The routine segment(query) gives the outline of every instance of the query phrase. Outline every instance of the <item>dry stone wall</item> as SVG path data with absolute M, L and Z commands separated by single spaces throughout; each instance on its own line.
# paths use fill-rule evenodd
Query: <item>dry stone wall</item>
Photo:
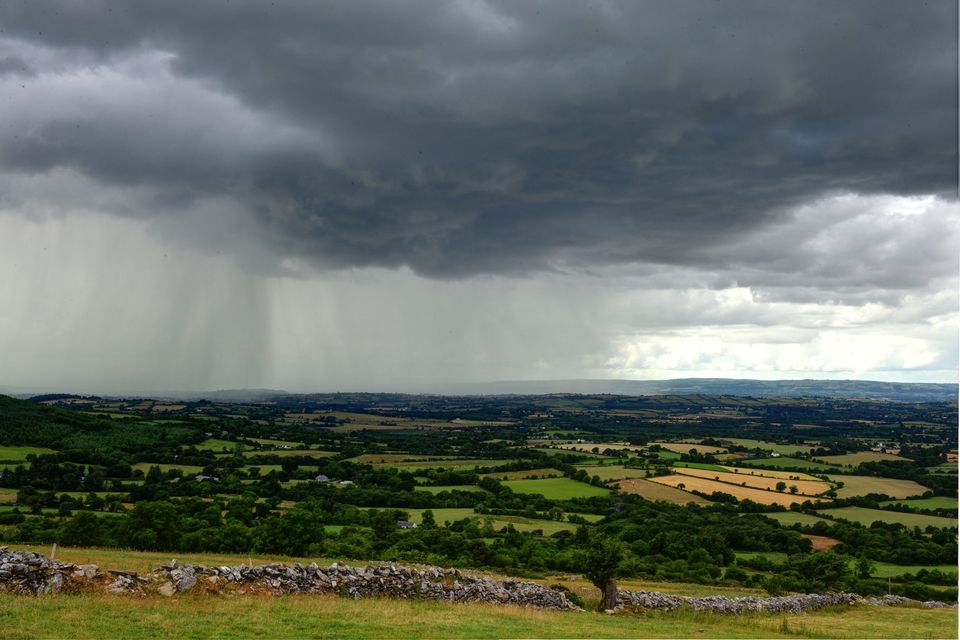
M 331 593 L 354 598 L 385 597 L 521 605 L 547 609 L 566 610 L 578 609 L 563 592 L 550 589 L 534 583 L 512 580 L 502 580 L 462 575 L 458 570 L 435 567 L 415 568 L 391 565 L 357 568 L 335 563 L 331 566 L 270 564 L 210 567 L 198 565 L 180 565 L 175 561 L 141 577 L 134 572 L 114 570 L 103 572 L 96 565 L 79 565 L 52 560 L 44 555 L 27 551 L 10 551 L 0 546 L 0 591 L 24 594 L 35 594 L 98 589 L 116 593 L 156 593 L 167 595 L 195 590 L 246 593 Z
M 172 595 L 192 591 L 238 593 L 326 593 L 355 598 L 383 597 L 519 605 L 558 610 L 578 610 L 563 591 L 549 589 L 535 583 L 463 575 L 456 569 L 387 565 L 358 568 L 336 563 L 329 566 L 271 564 L 209 567 L 200 565 L 181 565 L 175 560 L 145 575 L 123 570 L 102 570 L 96 565 L 61 562 L 31 551 L 12 551 L 0 546 L 0 591 L 24 595 L 95 590 L 115 593 Z M 617 596 L 617 609 L 671 610 L 686 607 L 699 611 L 733 614 L 748 612 L 799 612 L 832 606 L 862 604 L 881 606 L 911 604 L 930 608 L 952 606 L 941 602 L 919 602 L 898 596 L 867 598 L 848 593 L 807 594 L 776 597 L 685 597 L 656 592 L 621 590 Z
M 697 611 L 728 614 L 740 614 L 748 612 L 795 613 L 835 606 L 863 604 L 883 606 L 912 604 L 928 608 L 937 608 L 956 606 L 941 602 L 921 602 L 895 595 L 887 595 L 879 598 L 862 596 L 851 593 L 800 594 L 774 597 L 736 597 L 732 598 L 724 596 L 688 597 L 672 595 L 657 592 L 620 590 L 617 595 L 617 609 L 640 609 L 674 610 L 685 606 Z

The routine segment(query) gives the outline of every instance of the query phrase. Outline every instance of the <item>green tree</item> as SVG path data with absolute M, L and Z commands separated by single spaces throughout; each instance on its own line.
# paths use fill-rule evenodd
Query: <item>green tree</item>
M 585 569 L 584 574 L 602 593 L 601 609 L 608 610 L 614 610 L 616 605 L 617 585 L 615 576 L 624 555 L 622 543 L 618 540 L 600 533 L 594 533 L 590 537 L 584 559 Z
M 59 539 L 60 543 L 69 546 L 98 546 L 104 544 L 105 530 L 100 518 L 88 511 L 82 511 L 74 517 L 69 519 L 61 526 Z
M 423 511 L 421 518 L 422 518 L 420 526 L 429 529 L 436 528 L 436 523 L 433 511 L 428 509 L 428 510 Z

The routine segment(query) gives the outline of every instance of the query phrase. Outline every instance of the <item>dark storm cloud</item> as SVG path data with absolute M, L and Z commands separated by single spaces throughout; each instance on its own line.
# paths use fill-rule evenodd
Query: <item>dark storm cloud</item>
M 64 80 L 62 99 L 69 104 L 84 81 L 101 95 L 25 117 L 29 130 L 7 127 L 0 132 L 0 161 L 7 171 L 42 172 L 68 167 L 110 185 L 147 186 L 187 202 L 194 198 L 230 195 L 249 208 L 278 256 L 297 256 L 322 267 L 409 266 L 421 274 L 442 278 L 640 263 L 672 264 L 722 271 L 762 284 L 808 270 L 834 284 L 819 255 L 794 250 L 791 237 L 766 231 L 790 223 L 790 210 L 832 193 L 954 196 L 957 160 L 957 11 L 955 2 L 661 2 L 340 2 L 334 3 L 192 2 L 6 2 L 0 5 L 3 44 L 24 54 L 0 57 L 1 73 L 82 71 L 91 76 Z M 942 247 L 936 247 L 937 260 L 908 269 L 909 279 L 896 283 L 897 271 L 857 274 L 835 260 L 826 267 L 848 274 L 842 286 L 920 286 L 943 270 Z M 856 248 L 861 242 L 855 228 L 838 227 Z M 133 82 L 99 85 L 111 72 Z M 56 101 L 56 81 L 44 99 Z M 762 247 L 743 239 L 767 237 Z M 880 254 L 877 263 L 900 255 Z

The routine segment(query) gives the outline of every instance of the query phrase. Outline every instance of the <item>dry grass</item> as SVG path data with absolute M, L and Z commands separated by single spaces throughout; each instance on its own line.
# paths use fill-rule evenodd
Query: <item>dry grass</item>
M 801 536 L 810 540 L 812 544 L 813 551 L 829 550 L 840 543 L 840 541 L 829 537 L 810 534 L 801 534 Z
M 847 454 L 831 456 L 824 456 L 816 459 L 826 463 L 844 466 L 856 467 L 865 462 L 890 461 L 909 461 L 909 459 L 904 457 L 885 453 L 870 451 L 864 451 Z
M 649 480 L 637 478 L 619 481 L 615 483 L 621 492 L 639 495 L 647 500 L 656 501 L 664 501 L 682 505 L 690 503 L 703 504 L 710 504 L 703 498 L 673 487 L 653 482 Z
M 760 475 L 752 475 L 748 473 L 725 473 L 702 469 L 679 467 L 675 467 L 674 471 L 679 474 L 711 479 L 737 486 L 743 486 L 766 490 L 776 490 L 777 483 L 785 483 L 788 487 L 796 485 L 799 495 L 816 496 L 830 489 L 831 485 L 823 481 L 797 480 L 789 480 L 782 478 L 768 477 Z
M 786 506 L 812 499 L 806 496 L 798 496 L 736 485 L 716 481 L 711 479 L 679 474 L 650 478 L 651 481 L 673 487 L 683 484 L 687 491 L 695 490 L 708 494 L 715 492 L 722 492 L 732 495 L 741 500 L 748 499 L 759 504 L 776 504 Z

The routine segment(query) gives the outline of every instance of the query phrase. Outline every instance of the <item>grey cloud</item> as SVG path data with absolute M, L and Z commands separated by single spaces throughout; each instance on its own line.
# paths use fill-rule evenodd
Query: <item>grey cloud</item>
M 834 193 L 955 196 L 957 156 L 957 10 L 954 2 L 870 2 L 492 2 L 194 3 L 72 2 L 55 7 L 16 1 L 0 5 L 1 38 L 58 58 L 49 79 L 55 93 L 64 61 L 74 56 L 90 77 L 64 77 L 61 90 L 67 99 L 85 85 L 95 93 L 106 72 L 135 80 L 83 107 L 23 118 L 31 135 L 5 128 L 0 134 L 2 166 L 8 171 L 41 172 L 69 166 L 107 184 L 150 186 L 183 200 L 232 197 L 257 218 L 262 239 L 280 259 L 293 256 L 323 268 L 408 266 L 421 275 L 444 278 L 646 264 L 692 267 L 747 286 L 785 290 L 796 285 L 790 274 L 806 274 L 813 289 L 920 288 L 943 273 L 943 235 L 934 250 L 938 260 L 910 262 L 902 269 L 869 269 L 919 250 L 930 236 L 907 238 L 903 250 L 873 251 L 890 233 L 840 239 L 838 250 L 863 258 L 862 268 L 779 238 L 764 246 L 767 230 L 788 226 L 798 206 Z M 151 106 L 131 95 L 155 83 Z

